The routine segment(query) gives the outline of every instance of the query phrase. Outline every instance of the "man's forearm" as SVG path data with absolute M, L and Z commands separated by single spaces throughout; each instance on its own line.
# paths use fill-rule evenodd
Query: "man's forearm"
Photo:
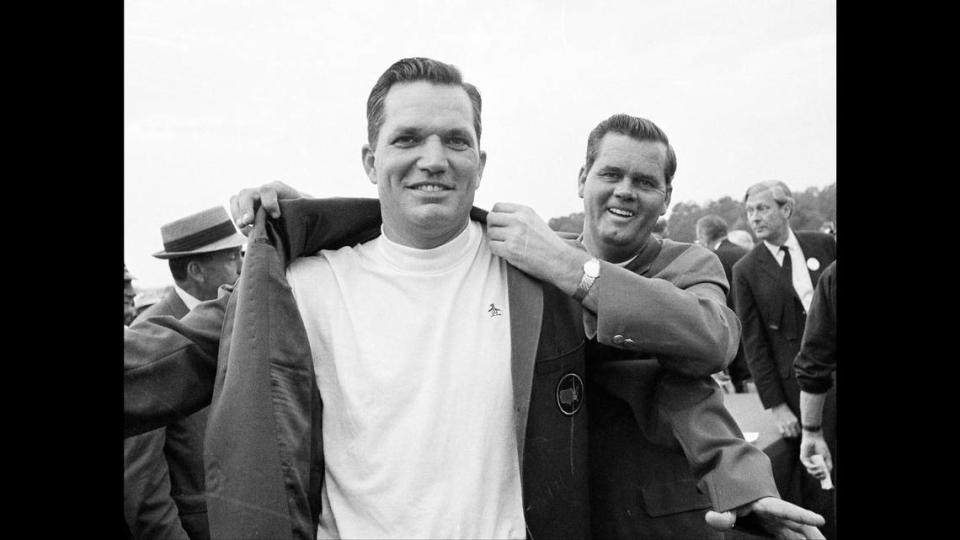
M 563 249 L 557 249 L 550 258 L 551 264 L 543 266 L 544 275 L 543 279 L 555 286 L 567 295 L 573 296 L 577 289 L 583 275 L 583 264 L 593 257 L 585 251 L 568 246 L 563 246 Z M 594 291 L 596 287 L 592 287 L 582 303 L 585 308 L 595 313 L 599 304 Z
M 801 424 L 805 426 L 820 426 L 822 419 L 822 413 L 826 396 L 826 393 L 819 394 L 809 393 L 801 390 L 800 400 Z

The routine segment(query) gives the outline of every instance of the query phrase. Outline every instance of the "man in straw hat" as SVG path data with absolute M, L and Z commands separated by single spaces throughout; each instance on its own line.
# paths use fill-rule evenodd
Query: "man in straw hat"
M 126 521 L 135 538 L 209 538 L 204 491 L 203 440 L 207 418 L 207 408 L 167 426 L 124 441 L 125 477 L 124 509 Z M 240 250 L 246 239 L 238 234 L 224 208 L 217 206 L 163 225 L 161 231 L 164 249 L 153 255 L 158 258 L 168 260 L 175 284 L 163 298 L 142 312 L 134 321 L 167 314 L 179 320 L 200 302 L 216 298 L 220 285 L 232 285 L 239 276 L 241 264 Z

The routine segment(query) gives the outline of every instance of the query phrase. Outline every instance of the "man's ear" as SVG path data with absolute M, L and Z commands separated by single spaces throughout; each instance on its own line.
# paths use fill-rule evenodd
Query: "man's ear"
M 377 184 L 376 175 L 374 151 L 369 144 L 364 144 L 361 151 L 362 157 L 362 163 L 365 171 L 371 183 Z
M 474 190 L 478 189 L 480 184 L 483 172 L 484 172 L 487 155 L 485 151 L 481 150 L 479 152 L 479 162 L 478 173 L 473 187 Z
M 584 187 L 587 176 L 587 171 L 584 164 L 580 169 L 578 175 L 578 194 L 579 198 L 583 198 Z
M 205 276 L 203 266 L 195 259 L 188 261 L 187 268 L 188 279 L 189 278 L 201 284 L 205 282 Z
M 672 186 L 667 186 L 663 203 L 661 208 L 660 215 L 665 215 L 669 207 L 671 199 L 672 191 Z
M 789 220 L 792 216 L 794 212 L 794 208 L 792 203 L 787 202 L 780 208 L 785 212 L 783 212 L 786 219 Z

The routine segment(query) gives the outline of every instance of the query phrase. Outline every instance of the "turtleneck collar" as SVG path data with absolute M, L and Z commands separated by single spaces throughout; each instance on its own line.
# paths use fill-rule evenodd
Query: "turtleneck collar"
M 448 270 L 462 262 L 471 260 L 482 238 L 481 225 L 468 219 L 467 225 L 461 233 L 446 243 L 431 249 L 420 249 L 407 246 L 391 241 L 383 232 L 381 227 L 381 234 L 376 240 L 378 253 L 390 264 L 403 271 L 440 274 Z

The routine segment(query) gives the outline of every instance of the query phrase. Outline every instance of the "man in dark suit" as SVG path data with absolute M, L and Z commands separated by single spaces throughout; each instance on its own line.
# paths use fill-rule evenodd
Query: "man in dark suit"
M 204 491 L 203 442 L 208 410 L 204 409 L 162 428 L 124 440 L 124 501 L 125 519 L 135 539 L 164 538 L 189 538 L 193 540 L 209 538 Z M 216 298 L 219 286 L 234 283 L 239 274 L 241 264 L 240 247 L 246 240 L 236 231 L 223 207 L 215 207 L 162 226 L 161 233 L 165 249 L 153 255 L 158 258 L 168 260 L 175 284 L 165 297 L 142 312 L 134 322 L 157 316 L 171 316 L 179 320 L 200 302 Z
M 696 224 L 697 243 L 713 251 L 718 257 L 723 267 L 728 284 L 732 284 L 732 271 L 733 265 L 749 252 L 727 239 L 728 226 L 725 220 L 718 215 L 712 214 L 700 218 Z M 744 357 L 742 343 L 734 358 L 726 369 L 737 392 L 744 392 L 744 383 L 750 378 L 750 373 Z M 731 309 L 735 309 L 732 292 L 727 294 L 727 304 Z
M 823 531 L 828 538 L 833 537 L 834 529 L 831 492 L 821 491 L 819 483 L 799 468 L 800 403 L 800 389 L 794 374 L 793 363 L 799 350 L 807 312 L 814 294 L 814 286 L 824 268 L 836 259 L 836 240 L 830 235 L 818 232 L 793 232 L 789 224 L 795 203 L 789 188 L 782 181 L 766 181 L 750 186 L 744 198 L 748 222 L 761 243 L 733 266 L 733 289 L 736 311 L 743 324 L 743 341 L 747 362 L 764 407 L 770 410 L 776 424 L 787 441 L 790 463 L 798 466 L 792 468 L 790 485 L 779 486 L 784 498 L 823 514 L 827 521 Z M 832 396 L 827 396 L 822 430 L 827 441 L 835 440 L 835 410 L 832 404 Z

